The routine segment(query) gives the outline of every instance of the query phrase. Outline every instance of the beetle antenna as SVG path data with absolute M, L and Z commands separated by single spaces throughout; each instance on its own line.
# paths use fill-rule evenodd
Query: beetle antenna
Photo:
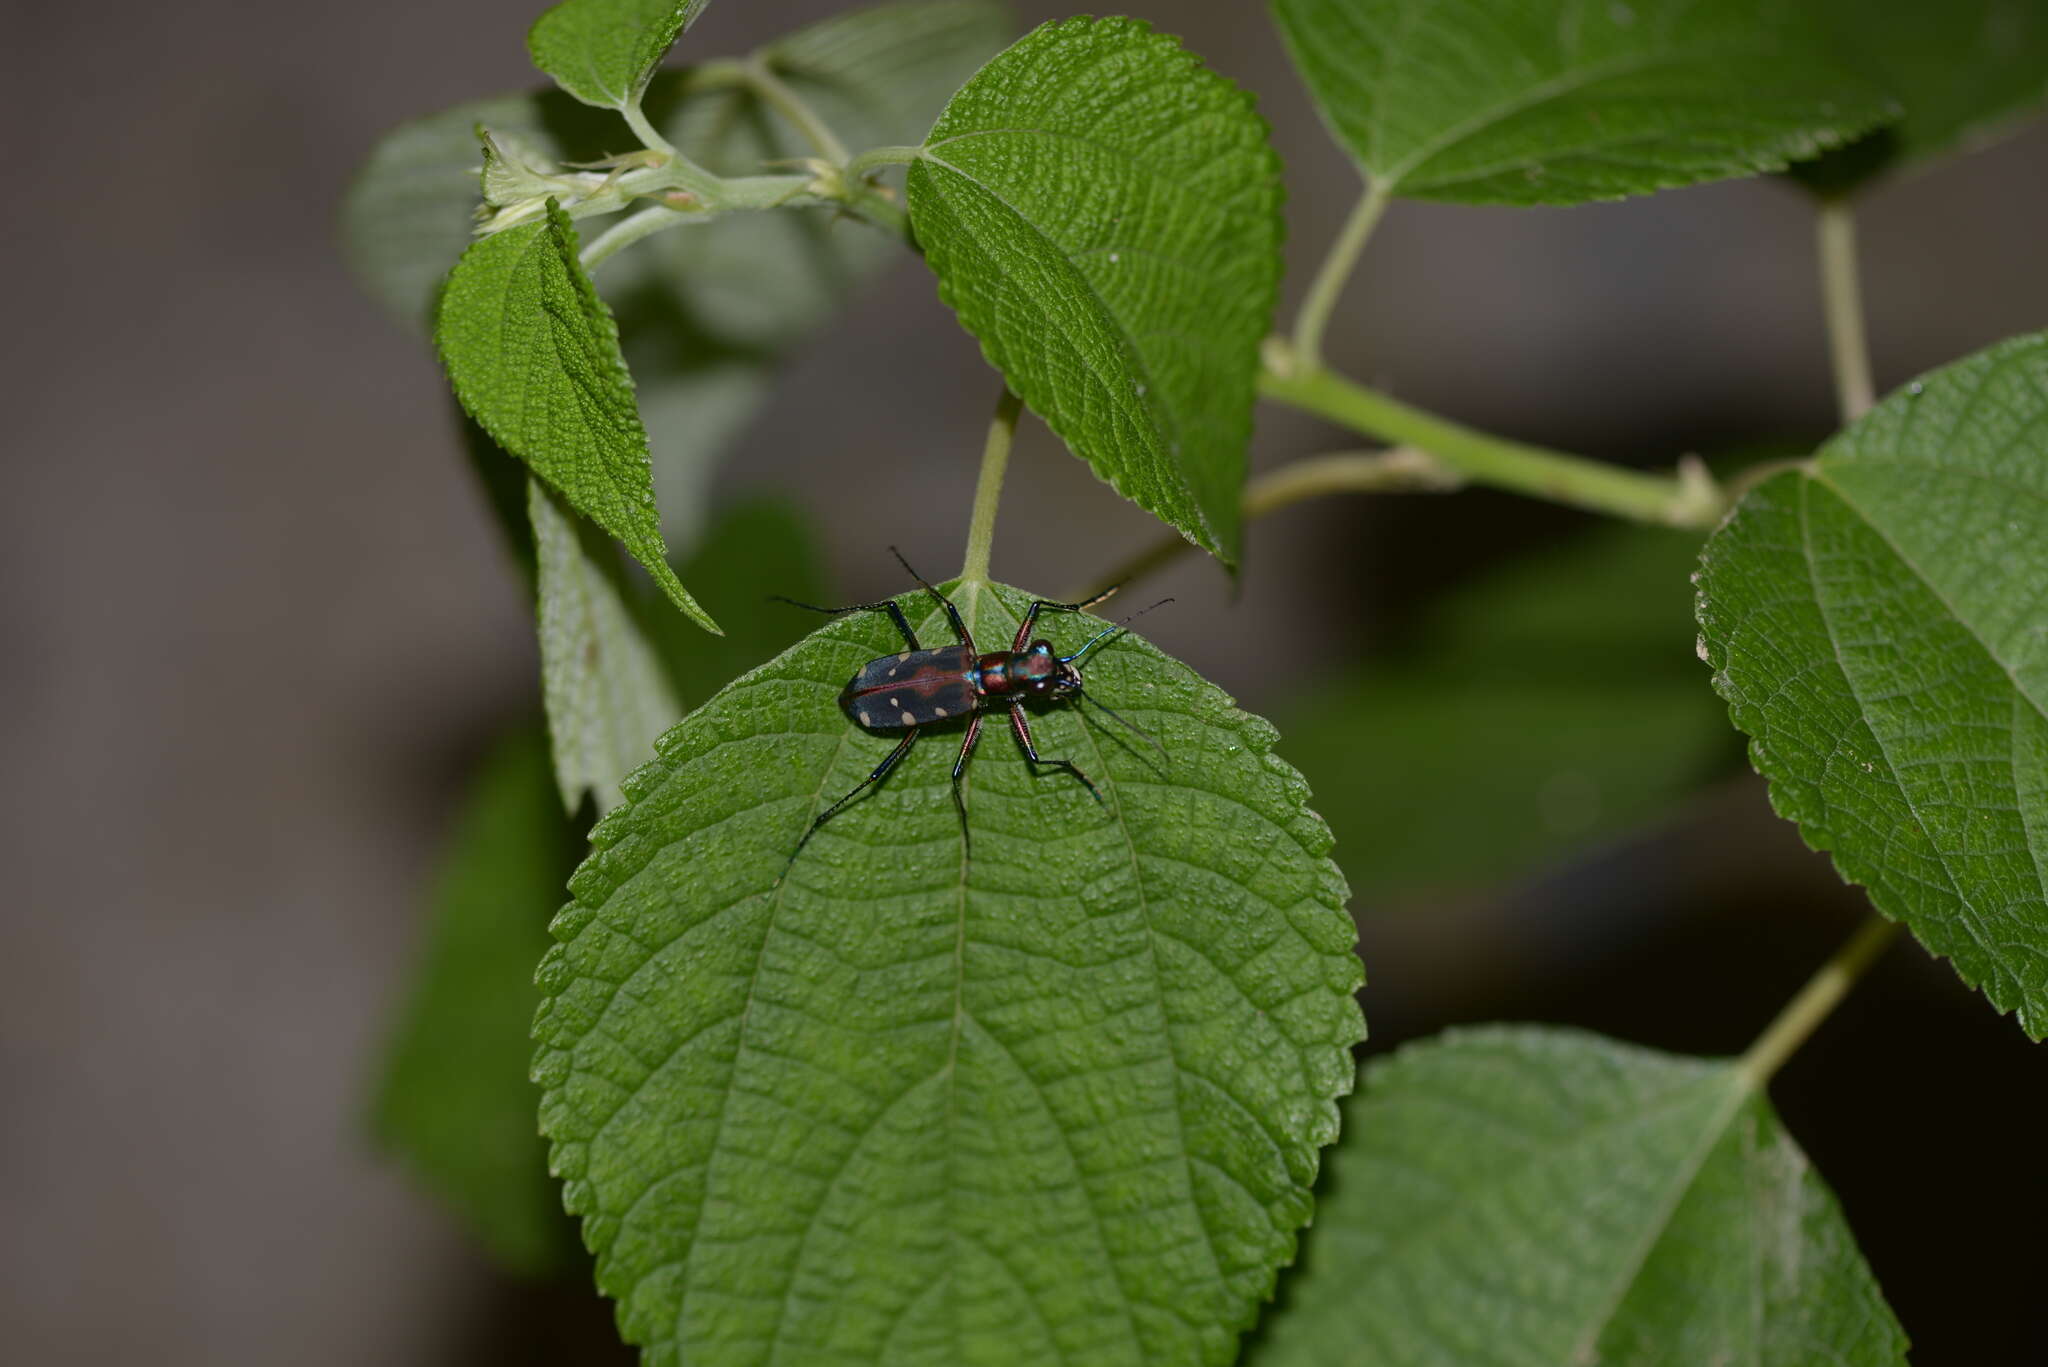
M 1162 756 L 1170 761 L 1170 756 L 1164 746 L 1154 735 L 1117 713 L 1082 690 L 1076 690 L 1076 695 L 1084 702 L 1098 709 L 1154 746 Z
M 1062 663 L 1071 664 L 1077 662 L 1098 644 L 1108 637 L 1125 631 L 1130 623 L 1153 609 L 1175 601 L 1172 597 L 1168 597 L 1139 610 L 1115 624 L 1100 631 L 1075 652 L 1067 656 L 1059 657 Z

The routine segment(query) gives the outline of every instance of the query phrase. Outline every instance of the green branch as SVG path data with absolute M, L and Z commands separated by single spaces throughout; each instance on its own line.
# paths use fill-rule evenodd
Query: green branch
M 812 146 L 819 156 L 835 166 L 843 165 L 850 158 L 847 149 L 827 123 L 776 74 L 761 55 L 757 54 L 743 62 L 746 84 L 766 103 L 784 117 Z
M 1287 342 L 1269 337 L 1259 385 L 1262 396 L 1305 410 L 1368 436 L 1426 451 L 1449 471 L 1468 480 L 1591 511 L 1649 523 L 1706 529 L 1716 525 L 1725 512 L 1726 499 L 1698 460 L 1682 461 L 1676 477 L 1646 474 L 1576 456 L 1490 436 L 1413 407 L 1314 365 L 1305 365 Z
M 1317 497 L 1347 493 L 1438 492 L 1459 488 L 1462 481 L 1427 454 L 1407 447 L 1385 451 L 1331 453 L 1290 462 L 1251 480 L 1245 487 L 1241 504 L 1243 519 L 1249 522 Z M 1094 583 L 1069 595 L 1078 602 L 1113 586 L 1126 584 L 1153 573 L 1196 547 L 1180 535 L 1168 534 Z

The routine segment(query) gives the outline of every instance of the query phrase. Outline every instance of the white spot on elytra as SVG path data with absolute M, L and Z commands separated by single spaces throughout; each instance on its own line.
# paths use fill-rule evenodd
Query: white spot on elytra
M 893 708 L 901 708 L 900 700 L 894 697 L 889 700 L 889 705 Z
M 873 724 L 871 716 L 867 711 L 863 710 L 858 713 L 858 719 L 863 726 L 872 726 Z
M 915 718 L 910 712 L 905 711 L 901 713 L 901 723 L 906 726 L 910 726 L 915 724 Z
M 887 677 L 894 677 L 898 672 L 896 668 L 892 667 L 887 673 Z
M 944 718 L 949 715 L 947 709 L 940 707 L 935 707 L 935 712 L 938 717 Z
M 906 662 L 910 659 L 910 652 L 906 651 L 901 653 L 896 657 L 899 664 Z

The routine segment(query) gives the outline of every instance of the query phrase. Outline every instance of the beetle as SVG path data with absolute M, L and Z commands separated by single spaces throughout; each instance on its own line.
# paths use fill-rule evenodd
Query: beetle
M 907 642 L 908 650 L 871 659 L 854 674 L 838 697 L 839 706 L 856 725 L 873 732 L 903 731 L 899 744 L 862 781 L 816 816 L 791 854 L 790 863 L 823 824 L 867 789 L 881 782 L 904 757 L 926 726 L 965 717 L 967 726 L 951 772 L 952 796 L 960 818 L 964 848 L 969 840 L 962 776 L 977 744 L 985 714 L 1007 707 L 1010 727 L 1022 754 L 1035 772 L 1041 767 L 1065 770 L 1100 804 L 1104 800 L 1093 782 L 1069 759 L 1047 759 L 1038 753 L 1023 704 L 1029 700 L 1084 700 L 1157 745 L 1154 739 L 1085 692 L 1079 662 L 1101 642 L 1124 631 L 1129 620 L 1100 630 L 1071 655 L 1059 656 L 1048 641 L 1031 637 L 1042 612 L 1080 612 L 1107 600 L 1121 585 L 1114 585 L 1080 604 L 1035 600 L 1029 606 L 1007 651 L 980 653 L 956 606 L 890 548 L 902 566 L 944 612 L 958 641 L 953 646 L 922 647 L 900 604 L 892 599 L 829 608 L 777 595 L 776 600 L 835 617 L 860 611 L 886 613 Z

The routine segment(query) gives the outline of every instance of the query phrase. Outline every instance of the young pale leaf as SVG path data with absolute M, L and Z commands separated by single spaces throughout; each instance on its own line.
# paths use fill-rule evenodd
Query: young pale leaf
M 465 251 L 442 292 L 434 337 L 457 397 L 475 421 L 575 507 L 625 544 L 678 607 L 709 631 L 719 627 L 695 602 L 667 564 L 654 498 L 648 444 L 612 317 L 579 263 L 577 233 L 568 218 L 551 200 L 546 219 L 482 238 Z
M 564 0 L 539 16 L 528 33 L 528 49 L 534 64 L 578 100 L 590 105 L 621 110 L 637 107 L 657 66 L 683 31 L 696 19 L 709 0 Z
M 1874 126 L 1892 111 L 1879 89 L 1837 65 L 1803 7 L 1774 0 L 1274 0 L 1274 11 L 1291 53 L 1332 131 L 1380 187 L 1402 196 L 1475 203 L 1574 204 L 1783 168 Z
M 1733 755 L 1722 706 L 1699 685 L 1687 610 L 1698 536 L 1649 527 L 1614 527 L 1538 557 L 1518 559 L 1446 599 L 1417 633 L 1425 649 L 1351 670 L 1349 682 L 1319 691 L 1283 714 L 1282 724 L 1332 826 L 1360 837 L 1340 847 L 1340 861 L 1355 888 L 1371 893 L 1499 880 L 1659 818 Z
M 1125 636 L 1090 657 L 1088 687 L 1159 739 L 1171 756 L 1071 705 L 1032 710 L 1041 754 L 1077 761 L 1103 791 L 1100 806 L 1063 771 L 1029 772 L 997 717 L 968 772 L 971 859 L 950 797 L 957 722 L 928 735 L 881 787 L 845 809 L 790 860 L 814 814 L 873 770 L 895 739 L 856 729 L 835 702 L 857 667 L 904 645 L 884 618 L 862 614 L 833 622 L 693 711 L 627 785 L 629 805 L 602 821 L 538 976 L 546 999 L 535 1024 L 543 1126 L 626 1336 L 654 1361 L 1223 1364 L 1293 1245 L 1363 1027 L 1352 993 L 1361 979 L 1342 881 L 1298 775 L 1271 753 L 1273 730 L 1152 646 Z M 988 644 L 1009 636 L 1028 596 L 982 585 L 959 594 L 970 629 Z M 928 599 L 902 599 L 929 645 L 948 637 Z M 1056 616 L 1046 634 L 1077 645 L 1098 622 Z
M 1794 171 L 1815 188 L 1838 193 L 1881 171 L 1912 166 L 1989 139 L 2048 101 L 2048 7 L 2035 0 L 1948 0 L 1933 6 L 1922 0 L 1828 0 L 1821 8 L 1843 60 L 1899 99 L 1904 116 L 1865 143 Z
M 548 943 L 546 928 L 581 848 L 556 802 L 545 739 L 537 727 L 514 732 L 497 747 L 473 782 L 431 896 L 427 939 L 404 1014 L 387 1052 L 372 1111 L 375 1134 L 449 1203 L 496 1258 L 511 1271 L 533 1276 L 568 1266 L 576 1255 L 574 1236 L 547 1175 L 544 1147 L 534 1125 L 526 1027 L 533 1009 L 532 962 Z
M 1139 21 L 1115 18 L 1051 23 L 1031 32 L 989 63 L 951 99 L 908 174 L 912 224 L 947 302 L 1016 392 L 1117 490 L 1228 563 L 1235 563 L 1259 344 L 1269 326 L 1280 270 L 1280 169 L 1249 96 Z
M 1367 1069 L 1299 1272 L 1253 1361 L 1260 1367 L 1372 1364 L 1406 1367 L 1557 1367 L 1561 1364 L 1743 1363 L 1766 1367 L 1903 1365 L 1907 1345 L 1831 1195 L 1736 1063 L 1666 1055 L 1576 1031 L 1489 1026 L 1409 1046 Z
M 651 757 L 655 739 L 684 712 L 653 644 L 628 605 L 632 592 L 611 543 L 595 534 L 535 478 L 529 481 L 529 510 L 537 557 L 537 612 L 543 688 L 557 779 L 565 806 L 574 813 L 588 791 L 601 814 L 620 804 L 623 777 Z
M 1773 805 L 1888 915 L 1906 922 L 1918 939 L 2038 1040 L 2048 1033 L 2048 613 L 2048 333 L 2006 342 L 1911 383 L 1822 449 L 1808 468 L 1779 474 L 1754 488 L 1705 548 L 1698 586 L 1703 655 L 1771 790 Z

